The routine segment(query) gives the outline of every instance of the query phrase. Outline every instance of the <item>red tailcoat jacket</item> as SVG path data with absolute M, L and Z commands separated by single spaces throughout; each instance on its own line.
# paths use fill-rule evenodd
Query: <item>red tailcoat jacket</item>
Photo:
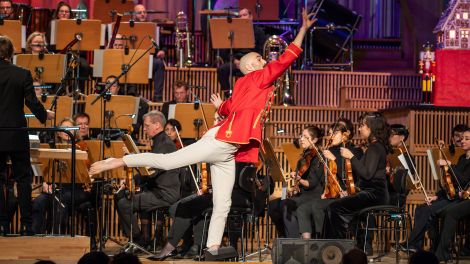
M 237 162 L 258 162 L 258 152 L 262 137 L 262 130 L 265 112 L 265 106 L 271 102 L 274 89 L 273 82 L 282 75 L 300 54 L 302 50 L 294 44 L 290 44 L 279 58 L 279 60 L 268 63 L 263 69 L 252 72 L 237 80 L 235 84 L 231 98 L 223 102 L 218 109 L 218 114 L 225 118 L 220 124 L 221 127 L 216 135 L 216 139 L 225 142 L 241 145 L 235 156 Z

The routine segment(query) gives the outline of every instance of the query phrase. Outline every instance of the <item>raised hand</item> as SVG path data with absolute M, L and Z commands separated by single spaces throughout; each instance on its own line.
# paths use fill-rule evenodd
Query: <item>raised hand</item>
M 305 8 L 303 8 L 302 11 L 302 27 L 306 28 L 307 29 L 311 27 L 317 20 L 316 18 L 312 20 L 311 18 L 314 16 L 314 13 L 307 14 L 307 12 Z
M 220 96 L 219 94 L 212 94 L 211 97 L 210 102 L 211 100 L 211 102 L 216 108 L 217 109 L 219 108 L 223 101 Z

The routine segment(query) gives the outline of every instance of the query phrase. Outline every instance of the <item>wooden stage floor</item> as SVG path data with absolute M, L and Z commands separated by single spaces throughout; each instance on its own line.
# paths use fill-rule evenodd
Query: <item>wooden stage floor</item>
M 32 264 L 39 260 L 49 260 L 53 261 L 57 264 L 75 264 L 82 255 L 89 251 L 89 237 L 78 236 L 73 238 L 69 237 L 36 237 L 0 237 L 0 264 Z M 254 256 L 248 259 L 247 262 L 257 264 L 272 263 L 270 254 L 262 254 L 263 262 L 258 262 L 258 256 Z M 111 242 L 106 244 L 105 254 L 113 255 L 118 253 L 120 249 L 118 245 Z M 197 263 L 199 261 L 174 259 L 169 259 L 158 263 L 172 264 L 170 263 L 184 264 Z M 391 254 L 381 258 L 381 263 L 395 263 L 395 255 Z M 156 263 L 156 261 L 149 261 L 143 255 L 140 259 L 143 264 Z M 400 263 L 408 263 L 406 254 L 401 254 L 400 259 Z M 470 259 L 461 259 L 459 263 L 465 263 L 470 264 Z M 223 262 L 204 262 L 207 263 L 217 264 Z

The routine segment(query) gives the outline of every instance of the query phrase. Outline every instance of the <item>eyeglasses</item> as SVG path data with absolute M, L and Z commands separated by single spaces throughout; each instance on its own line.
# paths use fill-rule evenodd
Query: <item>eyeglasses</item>
M 71 12 L 67 10 L 61 10 L 57 12 L 60 14 L 68 14 Z
M 10 6 L 5 6 L 7 7 L 3 6 L 5 7 L 0 7 L 1 10 L 10 10 L 13 8 Z

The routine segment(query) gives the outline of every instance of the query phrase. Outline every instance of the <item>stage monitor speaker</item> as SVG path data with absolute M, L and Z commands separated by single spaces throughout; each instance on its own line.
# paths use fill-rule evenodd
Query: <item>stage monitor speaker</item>
M 334 63 L 338 61 L 343 52 L 348 51 L 348 44 L 352 34 L 346 30 L 337 28 L 335 27 L 347 27 L 354 33 L 358 26 L 362 18 L 362 17 L 355 12 L 339 4 L 332 0 L 317 0 L 311 11 L 312 12 L 316 12 L 317 21 L 314 26 L 314 30 L 311 31 L 309 39 L 310 41 L 309 45 L 314 57 L 320 58 L 323 62 L 330 63 Z M 331 28 L 330 30 L 322 29 L 315 29 L 315 27 L 327 28 Z
M 287 263 L 292 264 L 296 263 L 303 264 L 318 264 L 322 263 L 327 264 L 340 264 L 345 253 L 354 248 L 355 244 L 355 240 L 337 239 L 308 239 L 310 240 L 303 239 L 279 238 L 275 240 L 272 253 L 272 262 L 275 264 L 285 264 Z

